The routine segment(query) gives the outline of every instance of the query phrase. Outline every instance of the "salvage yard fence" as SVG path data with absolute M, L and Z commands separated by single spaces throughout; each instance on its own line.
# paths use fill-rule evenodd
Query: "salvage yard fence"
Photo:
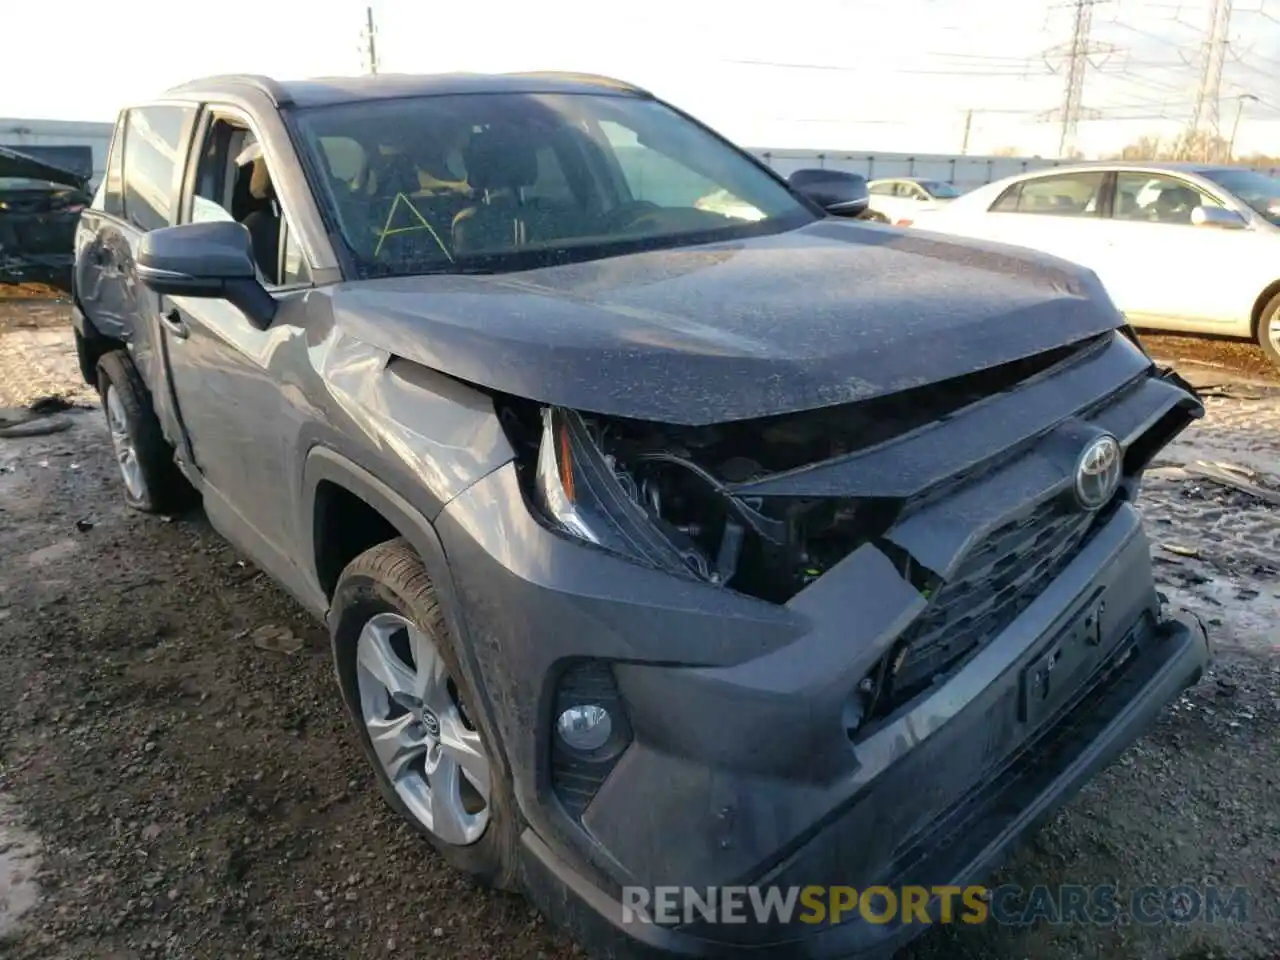
M 822 150 L 751 148 L 750 152 L 784 176 L 803 168 L 831 169 L 860 174 L 868 180 L 913 177 L 947 182 L 964 192 L 1007 177 L 1031 171 L 1081 162 L 1054 158 L 924 154 Z M 1279 168 L 1256 168 L 1274 177 L 1280 172 Z

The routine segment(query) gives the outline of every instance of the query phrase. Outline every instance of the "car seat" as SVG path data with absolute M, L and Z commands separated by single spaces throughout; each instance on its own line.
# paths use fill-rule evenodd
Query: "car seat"
M 252 142 L 238 156 L 236 162 L 242 171 L 249 170 L 247 179 L 242 173 L 238 180 L 247 180 L 247 191 L 255 206 L 241 221 L 250 234 L 253 253 L 259 269 L 269 284 L 279 283 L 279 261 L 280 215 L 276 207 L 274 189 L 266 163 L 259 144 Z
M 536 231 L 535 209 L 524 201 L 523 190 L 536 182 L 538 173 L 536 150 L 527 139 L 505 131 L 491 130 L 473 135 L 463 154 L 468 181 L 472 189 L 481 193 L 481 201 L 462 210 L 453 220 L 452 229 L 454 250 L 458 253 L 512 249 L 525 245 Z

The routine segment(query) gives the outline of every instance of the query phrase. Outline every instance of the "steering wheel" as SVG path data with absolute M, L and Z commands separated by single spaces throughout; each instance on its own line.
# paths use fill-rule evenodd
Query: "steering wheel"
M 606 232 L 621 232 L 632 225 L 646 214 L 661 209 L 658 204 L 644 200 L 633 200 L 622 204 L 612 210 L 604 217 L 603 226 Z

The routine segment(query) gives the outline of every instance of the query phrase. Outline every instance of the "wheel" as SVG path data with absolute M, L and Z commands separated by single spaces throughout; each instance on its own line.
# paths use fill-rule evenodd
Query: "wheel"
M 96 386 L 98 381 L 97 372 L 97 353 L 91 348 L 89 340 L 77 330 L 73 330 L 74 340 L 79 370 L 84 381 L 87 385 Z
M 373 547 L 353 560 L 340 575 L 334 598 L 331 623 L 339 684 L 385 801 L 437 849 L 448 863 L 486 885 L 502 889 L 515 889 L 517 828 L 513 795 L 505 767 L 490 738 L 473 719 L 475 698 L 459 667 L 459 661 L 433 587 L 418 556 L 404 540 L 395 540 Z
M 113 451 L 120 470 L 127 504 L 141 511 L 151 513 L 176 512 L 193 505 L 198 495 L 175 465 L 172 448 L 165 439 L 151 403 L 150 396 L 128 354 L 122 350 L 112 350 L 98 360 L 96 381 L 110 430 Z
M 869 221 L 878 223 L 887 224 L 890 222 L 886 216 L 877 211 L 867 210 L 864 214 L 862 218 Z
M 1257 340 L 1264 353 L 1273 365 L 1280 367 L 1280 293 L 1270 300 L 1261 313 L 1256 334 Z

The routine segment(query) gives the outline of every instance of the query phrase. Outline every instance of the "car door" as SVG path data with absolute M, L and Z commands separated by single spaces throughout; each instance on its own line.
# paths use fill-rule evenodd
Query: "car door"
M 975 227 L 984 238 L 1026 247 L 1066 259 L 1093 269 L 1099 266 L 1099 246 L 1106 228 L 1102 214 L 1107 172 L 1098 170 L 1086 170 L 1030 177 L 1014 182 L 1000 195 Z
M 870 208 L 883 215 L 892 222 L 894 217 L 895 207 L 893 195 L 896 188 L 896 182 L 889 180 L 872 182 L 868 188 Z
M 1204 188 L 1174 173 L 1121 171 L 1116 176 L 1115 195 L 1098 273 L 1117 305 L 1135 324 L 1180 329 L 1210 330 L 1217 326 L 1247 324 L 1249 298 L 1236 292 L 1258 286 L 1256 263 L 1259 237 L 1254 230 L 1199 226 L 1192 223 L 1192 212 L 1197 206 L 1222 207 L 1225 203 Z
M 124 302 L 125 284 L 119 270 L 128 258 L 114 255 L 122 238 L 122 229 L 126 223 L 123 206 L 123 151 L 128 111 L 121 111 L 110 142 L 106 171 L 89 206 L 82 214 L 77 227 L 74 244 L 75 258 L 73 284 L 78 304 L 99 333 L 123 341 L 127 339 L 129 316 Z
M 164 382 L 160 349 L 159 298 L 138 281 L 134 267 L 137 245 L 146 232 L 174 223 L 186 144 L 195 112 L 193 104 L 157 103 L 123 110 L 112 140 L 106 177 L 90 208 L 85 211 L 76 238 L 75 290 L 89 320 L 102 333 L 122 340 L 152 393 L 153 405 L 166 437 L 177 442 L 182 435 L 167 391 L 159 388 Z
M 890 223 L 898 224 L 904 221 L 910 221 L 915 211 L 915 206 L 911 198 L 914 185 L 907 181 L 895 181 L 892 194 L 889 199 L 890 205 Z
M 933 207 L 932 197 L 919 183 L 905 183 L 908 193 L 908 216 L 913 216 L 921 212 L 927 211 Z
M 277 200 L 249 195 L 252 168 L 234 162 L 251 138 L 262 144 L 245 115 L 220 107 L 205 110 L 199 121 L 182 192 L 180 222 L 193 222 L 214 218 L 244 220 L 254 209 L 279 211 L 279 238 L 272 262 L 259 262 L 260 279 L 278 301 L 277 315 L 267 330 L 257 329 L 239 309 L 223 299 L 166 296 L 162 308 L 172 383 L 194 465 L 201 476 L 206 509 L 214 525 L 281 580 L 292 580 L 297 536 L 291 513 L 279 507 L 293 471 L 297 426 L 278 371 L 271 370 L 273 356 L 304 336 L 304 291 L 310 284 L 308 271 Z M 261 160 L 270 168 L 273 158 L 265 152 Z

